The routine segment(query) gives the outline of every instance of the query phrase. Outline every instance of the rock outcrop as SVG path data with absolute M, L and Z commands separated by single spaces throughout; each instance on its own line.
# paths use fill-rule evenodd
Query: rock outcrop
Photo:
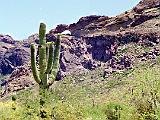
M 83 32 L 83 31 L 85 28 L 87 26 L 91 24 L 94 24 L 94 22 L 101 21 L 99 20 L 103 18 L 103 20 L 106 19 L 108 19 L 108 17 L 102 16 L 90 15 L 92 16 L 88 16 L 80 18 L 78 22 L 76 23 L 70 24 L 69 27 L 70 32 L 71 30 L 72 35 L 78 37 L 82 36 Z M 98 26 L 93 27 L 92 25 L 90 28 L 87 29 L 94 29 Z
M 13 38 L 11 36 L 7 35 L 0 35 L 0 42 L 2 42 L 10 44 L 13 44 L 17 41 L 13 40 Z
M 160 1 L 158 0 L 144 0 L 140 1 L 138 5 L 133 8 L 133 10 L 138 11 L 136 12 L 141 12 L 147 9 L 156 8 L 156 7 L 160 7 Z
M 11 74 L 14 69 L 18 66 L 21 66 L 25 64 L 29 61 L 30 57 L 30 53 L 25 50 L 25 49 L 17 47 L 12 47 L 14 48 L 8 48 L 10 49 L 5 48 L 8 50 L 4 50 L 5 52 L 1 54 L 0 61 L 0 73 L 4 75 L 9 74 Z
M 79 73 L 81 71 L 85 71 L 92 70 L 100 66 L 104 66 L 106 68 L 104 72 L 104 77 L 113 72 L 131 69 L 133 66 L 133 62 L 135 59 L 139 59 L 143 61 L 142 59 L 146 59 L 155 57 L 159 55 L 159 51 L 155 50 L 145 55 L 136 56 L 124 55 L 120 57 L 116 57 L 117 53 L 119 53 L 121 46 L 133 43 L 145 47 L 152 47 L 159 44 L 160 40 L 160 18 L 159 20 L 160 12 L 160 4 L 159 0 L 143 0 L 135 7 L 133 9 L 115 17 L 101 16 L 96 16 L 94 15 L 80 18 L 79 22 L 68 25 L 63 24 L 59 25 L 54 29 L 50 30 L 46 36 L 47 42 L 55 41 L 57 33 L 67 30 L 71 31 L 71 35 L 62 35 L 62 44 L 60 64 L 60 68 L 59 72 L 57 76 L 57 80 L 64 79 L 62 78 L 66 75 Z M 34 34 L 27 39 L 22 41 L 17 41 L 13 40 L 10 36 L 0 35 L 0 74 L 10 74 L 10 76 L 2 82 L 1 86 L 5 86 L 5 89 L 2 95 L 15 91 L 23 89 L 29 86 L 34 84 L 32 80 L 30 66 L 30 50 L 29 48 L 31 43 L 38 43 L 38 34 Z

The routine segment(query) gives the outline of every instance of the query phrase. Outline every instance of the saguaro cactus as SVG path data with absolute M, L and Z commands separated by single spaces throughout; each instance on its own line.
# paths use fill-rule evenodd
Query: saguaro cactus
M 46 29 L 46 25 L 43 23 L 40 24 L 39 35 L 39 44 L 38 48 L 39 54 L 39 71 L 36 65 L 36 49 L 34 44 L 31 44 L 31 66 L 33 75 L 35 80 L 40 86 L 41 87 L 45 89 L 49 87 L 54 81 L 58 71 L 59 65 L 60 51 L 61 43 L 60 38 L 60 34 L 57 35 L 57 38 L 54 44 L 54 51 L 53 48 L 53 44 L 52 42 L 46 43 L 45 36 Z
M 52 42 L 46 43 L 45 36 L 46 29 L 46 25 L 44 23 L 40 23 L 39 34 L 39 43 L 38 47 L 39 55 L 39 70 L 36 64 L 36 49 L 34 44 L 31 44 L 31 65 L 33 76 L 35 80 L 39 85 L 40 104 L 40 116 L 43 117 L 44 117 L 45 111 L 43 111 L 43 107 L 46 101 L 46 90 L 53 84 L 57 74 L 59 66 L 60 50 L 61 45 L 60 34 L 57 35 L 57 38 L 54 44 Z M 54 49 L 53 51 L 53 47 L 54 45 Z

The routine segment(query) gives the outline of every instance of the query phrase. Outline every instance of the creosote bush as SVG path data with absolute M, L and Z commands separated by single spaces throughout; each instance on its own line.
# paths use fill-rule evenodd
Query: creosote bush
M 116 104 L 109 104 L 107 107 L 106 112 L 105 110 L 106 118 L 108 120 L 120 120 L 121 116 L 121 112 L 122 108 L 120 105 Z

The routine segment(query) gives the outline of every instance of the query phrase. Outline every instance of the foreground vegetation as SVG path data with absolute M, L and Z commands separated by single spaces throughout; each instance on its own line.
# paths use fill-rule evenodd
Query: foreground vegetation
M 155 60 L 151 61 L 151 60 L 139 62 L 135 61 L 133 69 L 121 72 L 115 72 L 107 78 L 103 77 L 104 68 L 98 68 L 95 70 L 76 74 L 76 73 L 66 77 L 63 81 L 54 81 L 53 85 L 49 88 L 45 94 L 46 97 L 44 99 L 45 103 L 45 107 L 40 107 L 39 100 L 39 90 L 40 86 L 36 85 L 29 89 L 25 90 L 19 92 L 14 95 L 11 95 L 0 100 L 0 120 L 39 120 L 39 108 L 42 108 L 43 114 L 44 115 L 40 117 L 46 120 L 159 120 L 160 118 L 160 56 Z M 126 54 L 135 55 L 137 56 L 143 53 L 148 52 L 153 48 L 147 47 L 143 47 L 136 44 L 128 44 L 122 49 L 121 49 L 115 57 L 120 57 Z
M 160 105 L 159 107 L 160 99 L 160 64 L 157 59 L 157 64 L 153 66 L 149 66 L 150 64 L 145 62 L 140 65 L 136 68 L 125 72 L 119 73 L 115 73 L 110 77 L 105 79 L 101 77 L 102 69 L 100 68 L 94 71 L 87 72 L 80 75 L 70 76 L 66 77 L 65 80 L 56 82 L 47 94 L 45 110 L 46 112 L 45 119 L 48 120 L 83 120 L 146 120 L 156 120 L 160 119 Z M 36 86 L 28 90 L 22 91 L 15 95 L 6 98 L 0 102 L 0 116 L 1 120 L 38 120 L 38 106 L 39 108 L 38 99 L 38 86 Z

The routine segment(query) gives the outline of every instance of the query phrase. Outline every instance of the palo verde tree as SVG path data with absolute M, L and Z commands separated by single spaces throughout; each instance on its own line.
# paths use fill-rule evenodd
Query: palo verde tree
M 59 68 L 60 49 L 61 45 L 60 34 L 57 35 L 57 38 L 54 44 L 52 42 L 48 42 L 48 44 L 45 39 L 46 27 L 47 26 L 43 23 L 40 23 L 39 34 L 39 43 L 38 48 L 39 60 L 38 58 L 39 67 L 37 67 L 36 62 L 36 49 L 34 44 L 31 44 L 31 67 L 33 75 L 33 76 L 35 80 L 39 85 L 39 89 L 40 103 L 40 116 L 43 117 L 44 117 L 44 111 L 42 110 L 46 101 L 46 92 L 49 88 L 54 82 Z

